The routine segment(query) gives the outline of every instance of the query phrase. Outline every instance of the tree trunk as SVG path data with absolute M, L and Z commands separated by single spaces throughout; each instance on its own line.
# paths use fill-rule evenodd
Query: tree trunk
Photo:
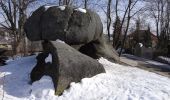
M 128 11 L 128 7 L 127 7 L 123 16 L 123 18 L 121 22 L 120 30 L 122 30 L 123 25 Z M 119 44 L 120 36 L 121 34 L 119 32 L 117 39 L 115 41 L 116 49 L 115 47 L 116 51 L 119 47 L 120 43 Z
M 112 45 L 114 49 L 116 47 L 116 43 L 117 35 L 120 33 L 117 33 L 118 29 L 116 28 L 120 27 L 118 25 L 118 21 L 117 23 L 118 19 L 118 0 L 116 0 L 115 13 L 116 11 L 116 20 L 113 27 L 114 27 L 113 36 L 112 34 L 113 40 L 113 41 Z
M 20 44 L 22 45 L 20 49 L 22 50 L 20 51 L 23 51 L 24 56 L 28 54 L 27 47 L 26 38 L 25 40 L 26 36 L 24 30 L 24 24 L 26 21 L 27 16 L 26 13 L 26 8 L 28 7 L 24 7 L 28 4 L 24 4 L 26 3 L 22 0 L 20 1 L 19 2 L 19 23 L 18 21 L 19 25 L 19 28 L 18 28 L 20 36 L 20 41 L 24 42 Z
M 87 9 L 87 4 L 88 0 L 84 0 L 84 8 Z
M 111 4 L 112 0 L 108 0 L 107 11 L 107 27 L 108 35 L 108 39 L 110 42 L 110 37 L 111 37 L 110 33 L 111 19 Z
M 130 20 L 131 18 L 130 13 L 131 15 L 131 7 L 130 9 L 132 2 L 133 1 L 129 0 L 128 9 L 128 17 L 127 24 L 124 36 L 123 41 L 121 47 L 121 49 L 119 53 L 119 56 L 121 56 L 123 48 L 124 48 L 124 45 L 126 40 L 127 34 L 129 27 Z

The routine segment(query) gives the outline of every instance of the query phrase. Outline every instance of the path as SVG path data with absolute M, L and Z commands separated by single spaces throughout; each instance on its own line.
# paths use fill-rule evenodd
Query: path
M 121 57 L 120 58 L 121 62 L 126 63 L 124 64 L 130 65 L 135 67 L 139 67 L 139 68 L 147 70 L 164 76 L 170 77 L 170 65 L 166 64 L 151 60 L 135 56 L 133 55 L 125 54 Z

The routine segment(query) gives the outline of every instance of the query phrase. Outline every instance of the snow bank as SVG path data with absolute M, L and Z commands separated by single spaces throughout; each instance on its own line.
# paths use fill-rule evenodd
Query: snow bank
M 161 61 L 159 62 L 165 63 L 170 65 L 170 58 L 162 56 L 160 56 L 155 60 Z
M 170 79 L 166 77 L 162 76 L 146 71 L 136 68 L 128 66 L 123 66 L 118 64 L 112 63 L 107 60 L 103 58 L 99 59 L 98 61 L 102 64 L 103 64 L 106 70 L 106 73 L 100 74 L 95 76 L 91 78 L 86 78 L 82 79 L 80 83 L 71 83 L 71 88 L 65 91 L 64 92 L 62 96 L 55 96 L 54 94 L 54 90 L 51 78 L 47 76 L 42 77 L 40 81 L 34 82 L 31 86 L 29 83 L 30 79 L 29 78 L 29 74 L 36 63 L 36 59 L 35 55 L 30 57 L 22 58 L 22 59 L 9 62 L 8 61 L 8 65 L 0 67 L 0 99 L 7 100 L 63 100 L 169 100 L 170 96 Z M 4 97 L 3 99 L 3 95 L 4 93 Z
M 84 13 L 88 12 L 85 10 L 87 9 L 80 8 L 78 8 L 74 10 L 79 11 L 81 12 Z
M 29 56 L 31 57 L 26 57 L 21 59 L 17 59 L 13 61 L 12 60 L 7 62 L 8 65 L 7 65 L 0 67 L 0 100 L 22 100 L 30 96 L 31 85 L 28 83 L 30 82 L 29 75 L 34 65 L 35 67 L 36 63 L 36 57 L 34 56 Z M 3 96 L 4 94 L 4 98 Z M 9 73 L 11 74 L 8 74 Z
M 41 80 L 34 82 L 31 87 L 31 94 L 30 99 L 35 100 L 35 99 L 40 100 L 52 100 L 52 98 L 54 95 L 54 88 L 53 83 L 51 77 L 47 76 L 43 76 L 41 79 Z

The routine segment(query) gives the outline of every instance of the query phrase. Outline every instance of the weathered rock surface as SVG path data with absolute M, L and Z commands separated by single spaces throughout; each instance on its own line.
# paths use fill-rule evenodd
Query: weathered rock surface
M 101 64 L 95 60 L 81 53 L 68 45 L 64 43 L 54 41 L 52 42 L 44 42 L 43 45 L 44 52 L 43 52 L 46 56 L 47 58 L 48 54 L 52 54 L 52 63 L 48 63 L 44 64 L 45 66 L 46 67 L 40 66 L 43 67 L 42 69 L 38 68 L 34 68 L 31 73 L 35 73 L 39 72 L 39 69 L 44 75 L 48 75 L 52 77 L 56 93 L 56 94 L 60 94 L 68 87 L 71 82 L 80 82 L 81 79 L 87 77 L 91 77 L 98 74 L 106 72 L 105 71 L 105 70 Z M 38 79 L 39 79 L 39 75 L 38 78 L 36 74 L 30 74 L 33 75 L 32 77 L 34 77 L 34 75 L 36 75 L 35 77 Z M 44 58 L 43 62 L 45 62 L 44 59 L 45 61 L 44 55 L 43 60 Z M 37 57 L 38 59 L 42 59 L 42 57 L 40 58 Z M 44 71 L 43 72 L 40 70 L 44 69 Z M 31 78 L 33 82 L 34 81 L 36 80 L 34 80 Z M 37 73 L 39 74 L 42 78 L 41 74 Z M 34 67 L 38 67 L 37 65 Z
M 24 26 L 24 29 L 26 33 L 27 38 L 31 40 L 31 41 L 40 40 L 41 40 L 42 36 L 41 31 L 41 15 L 45 12 L 45 8 L 43 6 L 37 9 L 37 10 L 33 12 L 32 16 L 28 18 Z
M 113 47 L 106 43 L 103 37 L 101 37 L 101 38 L 95 41 L 93 41 L 89 43 L 83 45 L 78 48 L 78 50 L 82 53 L 91 57 L 95 59 L 97 59 L 101 57 L 103 57 L 107 58 L 107 59 L 115 62 L 119 62 L 120 60 L 118 54 Z
M 57 6 L 53 6 L 47 9 L 45 9 L 45 6 L 42 6 L 34 12 L 30 18 L 29 17 L 25 24 L 25 31 L 28 38 L 29 39 L 33 41 L 46 40 L 54 40 L 59 39 L 64 41 L 68 44 L 78 44 L 91 42 L 91 41 L 99 39 L 101 37 L 103 30 L 102 22 L 101 22 L 100 18 L 96 13 L 89 10 L 86 10 L 86 13 L 75 9 L 75 8 L 67 6 L 62 10 Z
M 27 37 L 32 41 L 47 40 L 55 40 L 59 39 L 65 42 L 70 45 L 79 45 L 83 46 L 78 50 L 81 52 L 93 58 L 98 58 L 102 56 L 113 60 L 119 63 L 119 59 L 118 55 L 113 48 L 111 48 L 106 44 L 102 34 L 103 32 L 103 26 L 100 18 L 97 13 L 91 11 L 86 9 L 85 12 L 79 10 L 73 7 L 67 6 L 63 6 L 61 10 L 61 6 L 51 6 L 53 7 L 42 6 L 34 12 L 30 18 L 26 21 L 25 26 L 24 26 Z
M 72 7 L 66 6 L 62 8 L 55 6 L 49 8 L 42 6 L 34 12 L 30 18 L 29 18 L 25 24 L 25 31 L 28 38 L 32 41 L 36 41 L 45 40 L 42 44 L 43 48 L 43 53 L 38 55 L 37 60 L 37 65 L 33 69 L 31 73 L 31 78 L 32 82 L 40 79 L 43 75 L 47 75 L 51 76 L 54 84 L 56 94 L 60 94 L 68 87 L 71 82 L 80 82 L 81 79 L 87 77 L 91 77 L 100 73 L 106 72 L 102 65 L 92 58 L 98 58 L 102 56 L 113 59 L 118 62 L 119 58 L 112 50 L 114 48 L 109 48 L 105 42 L 103 38 L 102 31 L 103 33 L 103 27 L 101 21 L 99 17 L 96 13 L 89 10 L 85 10 L 85 13 Z M 45 61 L 49 54 L 52 55 L 52 62 L 47 62 Z M 78 45 L 79 48 L 76 50 L 68 45 Z M 57 40 L 58 38 L 66 43 L 57 42 L 52 40 Z

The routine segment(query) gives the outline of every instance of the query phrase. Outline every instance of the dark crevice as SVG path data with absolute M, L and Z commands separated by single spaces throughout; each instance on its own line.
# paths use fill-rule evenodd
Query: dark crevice
M 65 42 L 67 42 L 67 37 L 68 31 L 71 26 L 70 24 L 71 22 L 72 16 L 73 18 L 74 11 L 74 9 L 71 13 L 71 15 L 69 17 L 68 24 L 67 22 L 67 27 L 65 33 Z
M 94 41 L 86 44 L 85 44 L 79 48 L 79 50 L 81 53 L 86 55 L 94 59 L 98 59 L 100 57 L 96 54 L 97 52 L 95 45 L 95 41 Z

